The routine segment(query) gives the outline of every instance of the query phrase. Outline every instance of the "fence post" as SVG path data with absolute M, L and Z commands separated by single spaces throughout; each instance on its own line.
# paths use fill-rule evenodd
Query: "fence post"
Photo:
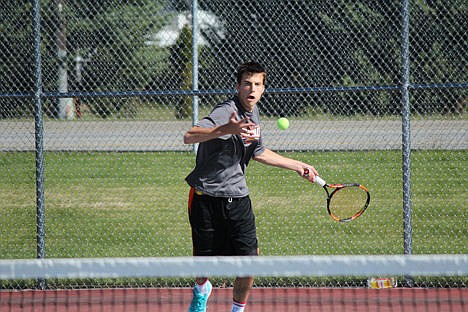
M 197 0 L 192 0 L 192 66 L 192 91 L 198 91 L 198 15 L 198 5 Z M 199 106 L 198 105 L 198 97 L 195 93 L 192 98 L 192 125 L 195 125 L 198 120 L 199 111 L 198 110 Z M 196 152 L 198 148 L 198 144 L 193 144 L 193 151 Z
M 402 5 L 402 62 L 402 83 L 401 87 L 402 99 L 402 170 L 403 192 L 403 215 L 404 237 L 404 254 L 412 254 L 412 218 L 411 195 L 411 154 L 410 123 L 410 111 L 409 88 L 409 4 L 409 0 L 403 0 Z M 412 278 L 407 275 L 406 280 L 407 285 L 411 287 L 414 285 Z
M 35 159 L 36 163 L 36 222 L 37 256 L 40 259 L 45 258 L 45 217 L 44 194 L 44 172 L 43 168 L 44 158 L 43 135 L 43 123 L 42 96 L 42 69 L 41 52 L 40 48 L 41 44 L 40 0 L 33 0 L 33 16 L 34 38 L 34 57 L 35 69 L 34 73 L 35 77 L 35 90 L 34 94 L 35 108 L 34 116 L 35 122 L 35 149 L 36 155 Z M 45 289 L 45 279 L 38 279 L 38 288 Z

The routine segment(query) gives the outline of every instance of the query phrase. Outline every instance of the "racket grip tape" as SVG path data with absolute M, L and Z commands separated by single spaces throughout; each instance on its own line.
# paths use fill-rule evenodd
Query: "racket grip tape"
M 323 187 L 324 186 L 326 185 L 326 181 L 319 177 L 320 176 L 315 176 L 314 181 L 316 183 Z M 308 177 L 310 173 L 310 169 L 308 168 L 304 168 L 303 176 L 306 177 Z
M 314 182 L 318 184 L 323 187 L 324 186 L 326 185 L 326 181 L 320 177 L 319 176 L 315 176 Z

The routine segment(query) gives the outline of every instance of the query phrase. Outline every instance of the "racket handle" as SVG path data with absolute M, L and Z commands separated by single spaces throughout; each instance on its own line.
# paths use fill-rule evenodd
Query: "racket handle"
M 315 176 L 314 182 L 318 184 L 323 187 L 324 186 L 326 185 L 326 181 L 320 177 L 319 176 Z

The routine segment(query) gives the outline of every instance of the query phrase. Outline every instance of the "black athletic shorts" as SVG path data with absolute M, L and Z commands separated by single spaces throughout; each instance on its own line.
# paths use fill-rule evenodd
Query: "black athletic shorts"
M 249 196 L 238 198 L 222 198 L 205 195 L 191 188 L 189 196 L 188 209 L 190 223 L 192 231 L 193 253 L 194 256 L 235 256 L 258 255 L 258 243 L 256 233 L 255 218 Z

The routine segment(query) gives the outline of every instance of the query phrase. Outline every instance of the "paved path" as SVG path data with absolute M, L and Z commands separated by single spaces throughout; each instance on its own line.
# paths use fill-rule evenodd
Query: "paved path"
M 54 151 L 58 150 L 71 151 L 190 151 L 192 146 L 183 144 L 182 139 L 184 132 L 191 126 L 190 122 L 173 121 L 169 122 L 147 121 L 81 121 L 49 121 L 44 124 L 44 142 L 46 151 Z M 402 139 L 401 133 L 402 129 L 401 121 L 394 120 L 333 121 L 293 120 L 288 130 L 281 131 L 276 128 L 274 121 L 267 121 L 262 123 L 262 132 L 268 147 L 274 150 L 382 150 L 401 149 Z M 468 120 L 417 120 L 411 122 L 411 148 L 416 149 L 440 149 L 463 150 L 468 149 Z M 35 149 L 34 136 L 34 122 L 22 122 L 0 121 L 0 151 L 31 151 Z

